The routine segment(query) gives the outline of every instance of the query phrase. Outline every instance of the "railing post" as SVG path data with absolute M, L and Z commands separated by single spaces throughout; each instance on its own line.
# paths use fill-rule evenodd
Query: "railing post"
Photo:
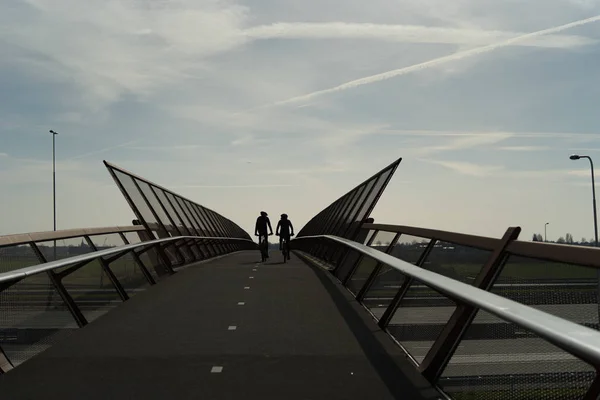
M 13 364 L 10 361 L 1 347 L 0 348 L 0 375 L 1 375 L 8 372 L 14 368 Z
M 52 271 L 48 271 L 47 275 L 55 289 L 59 294 L 75 320 L 80 328 L 88 324 L 87 320 L 75 302 L 62 283 L 60 278 Z M 30 242 L 30 246 L 36 255 L 40 263 L 47 263 L 46 259 L 37 246 L 34 242 Z
M 470 305 L 463 304 L 459 304 L 433 345 L 418 368 L 423 376 L 434 384 L 440 377 L 454 353 L 466 331 L 476 316 L 478 309 Z M 488 292 L 502 270 L 507 257 L 506 248 L 510 243 L 518 238 L 521 228 L 519 227 L 510 227 L 506 232 L 500 241 L 498 246 L 492 253 L 476 278 L 472 285 Z
M 333 257 L 341 252 L 343 252 L 333 271 L 334 275 L 338 270 L 340 266 L 344 263 L 349 253 L 349 249 L 341 249 L 334 252 Z M 357 236 L 355 241 L 359 243 L 364 244 L 368 237 L 370 230 L 361 228 Z M 360 225 L 367 223 L 371 224 L 375 222 L 373 218 L 368 218 Z M 370 239 L 368 245 L 372 243 L 377 233 L 377 231 Z
M 120 282 L 116 276 L 110 268 L 107 262 L 101 257 L 99 257 L 98 260 L 102 268 L 109 278 L 115 289 L 122 300 L 125 301 L 129 299 L 129 297 Z M 88 244 L 90 248 L 94 251 L 99 251 L 89 236 L 85 234 L 84 238 Z
M 346 276 L 341 278 L 340 281 L 342 282 L 343 286 L 347 286 L 349 281 L 356 271 L 365 256 L 361 254 L 358 254 L 357 259 L 350 268 Z M 340 266 L 344 265 L 347 261 L 352 253 L 350 249 L 346 249 L 343 258 L 333 271 L 334 276 L 338 276 L 336 274 Z M 374 233 L 366 244 L 368 246 L 370 246 L 378 233 Z
M 151 285 L 157 284 L 156 283 L 154 279 L 145 266 L 142 261 L 138 254 L 134 251 L 133 250 L 129 253 L 131 253 L 134 260 L 142 273 L 149 283 Z M 121 238 L 126 245 L 130 243 L 126 236 L 121 232 L 119 232 L 119 234 Z
M 147 254 L 152 263 L 156 274 L 160 277 L 167 274 L 173 274 L 174 272 L 172 268 L 172 265 L 170 260 L 164 251 L 161 246 L 157 246 L 155 255 L 151 252 Z M 150 237 L 150 234 L 145 230 L 137 232 L 141 242 L 145 242 L 155 239 Z M 139 220 L 133 220 L 132 223 L 134 225 L 142 225 Z M 160 269 L 159 266 L 161 266 L 165 269 Z
M 404 282 L 396 294 L 380 319 L 379 318 L 378 324 L 381 329 L 386 329 L 390 322 L 395 312 L 399 306 L 402 300 L 408 291 L 413 281 L 411 277 L 406 276 L 406 278 Z M 436 239 L 431 239 L 427 246 L 424 250 L 415 264 L 417 267 L 422 267 L 427 258 L 434 247 L 436 243 Z
M 378 263 L 362 287 L 359 291 L 356 297 L 357 301 L 361 302 L 379 274 L 379 273 L 383 267 L 383 263 Z M 385 252 L 387 254 L 391 254 L 397 243 L 402 233 L 397 233 L 389 245 Z

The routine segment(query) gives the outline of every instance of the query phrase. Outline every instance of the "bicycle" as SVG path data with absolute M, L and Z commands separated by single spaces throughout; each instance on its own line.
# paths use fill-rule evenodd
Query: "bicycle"
M 268 242 L 268 236 L 260 233 L 259 238 L 259 248 L 261 255 L 261 262 L 265 262 L 269 257 L 268 250 L 269 243 Z
M 280 238 L 281 242 L 281 249 L 285 264 L 289 259 L 290 261 L 290 254 L 289 239 L 294 235 L 290 235 L 290 237 L 282 237 Z

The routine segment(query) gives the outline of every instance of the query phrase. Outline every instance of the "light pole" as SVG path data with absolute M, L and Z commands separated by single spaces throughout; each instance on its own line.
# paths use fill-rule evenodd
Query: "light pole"
M 547 225 L 549 225 L 549 222 L 547 222 L 545 223 L 544 232 L 544 242 L 547 242 Z
M 48 131 L 52 134 L 53 142 L 53 229 L 55 232 L 57 228 L 56 219 L 56 155 L 56 143 L 55 138 L 58 133 L 52 130 Z M 54 242 L 54 260 L 56 260 L 56 239 Z
M 572 160 L 578 160 L 584 158 L 588 159 L 590 163 L 591 171 L 592 185 L 593 207 L 594 223 L 595 245 L 597 248 L 598 244 L 598 239 L 597 218 L 596 203 L 595 188 L 594 171 L 593 162 L 590 156 L 576 155 L 571 155 L 570 158 Z
M 595 243 L 595 247 L 598 247 L 598 239 L 597 218 L 596 203 L 595 188 L 594 171 L 593 162 L 591 157 L 582 155 L 571 155 L 570 158 L 572 160 L 578 160 L 584 158 L 589 159 L 591 169 L 592 187 L 593 207 L 594 225 Z M 600 323 L 600 269 L 597 270 L 598 280 L 598 303 L 599 325 Z

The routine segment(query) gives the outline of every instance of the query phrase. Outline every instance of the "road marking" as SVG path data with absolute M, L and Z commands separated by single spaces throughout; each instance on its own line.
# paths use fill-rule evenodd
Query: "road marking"
M 254 277 L 252 276 L 250 276 L 249 279 L 254 279 Z
M 223 367 L 221 366 L 213 366 L 211 370 L 211 373 L 221 373 L 223 371 Z
M 249 290 L 250 288 L 251 287 L 247 286 L 243 288 L 246 290 Z
M 229 331 L 233 331 L 237 329 L 237 326 L 229 326 L 228 329 Z
M 239 302 L 237 303 L 240 307 L 241 306 L 245 305 L 245 302 Z
M 256 268 L 251 271 L 255 272 L 257 271 L 257 270 Z

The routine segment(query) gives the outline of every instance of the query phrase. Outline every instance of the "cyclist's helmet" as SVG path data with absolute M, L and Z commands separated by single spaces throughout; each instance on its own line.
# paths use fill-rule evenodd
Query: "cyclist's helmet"
M 261 216 L 265 217 L 269 215 L 264 211 L 262 211 L 260 212 Z
M 288 215 L 284 213 L 285 214 L 281 214 L 281 218 L 283 219 L 287 219 L 288 217 Z

